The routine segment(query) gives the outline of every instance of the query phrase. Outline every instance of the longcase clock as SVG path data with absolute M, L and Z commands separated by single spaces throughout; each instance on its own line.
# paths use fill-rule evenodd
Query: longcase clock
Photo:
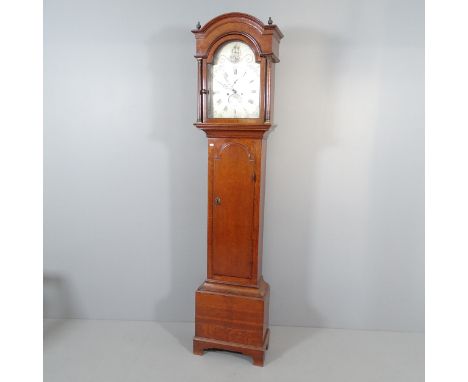
M 207 279 L 196 291 L 195 312 L 195 336 L 193 340 L 193 353 L 201 355 L 206 349 L 220 349 L 238 352 L 251 356 L 255 365 L 263 366 L 265 353 L 269 343 L 268 315 L 269 307 L 269 286 L 263 279 L 261 269 L 266 137 L 272 125 L 274 82 L 274 66 L 279 60 L 279 43 L 283 35 L 277 26 L 269 19 L 267 25 L 251 15 L 240 13 L 230 13 L 216 17 L 203 26 L 199 24 L 193 32 L 196 39 L 196 57 L 198 64 L 198 106 L 196 127 L 204 131 L 208 138 L 208 214 Z

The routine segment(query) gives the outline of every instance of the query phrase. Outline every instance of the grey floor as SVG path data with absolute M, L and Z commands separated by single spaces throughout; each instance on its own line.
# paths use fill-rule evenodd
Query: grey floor
M 250 359 L 239 354 L 219 351 L 206 352 L 204 356 L 196 356 L 191 354 L 191 339 L 193 335 L 193 324 L 132 321 L 50 320 L 44 320 L 44 382 L 92 382 L 195 381 L 217 382 L 232 381 L 275 381 L 288 382 L 292 381 L 341 382 L 424 382 L 424 335 L 415 333 L 360 331 L 272 326 L 270 348 L 267 354 L 264 368 L 251 365 Z

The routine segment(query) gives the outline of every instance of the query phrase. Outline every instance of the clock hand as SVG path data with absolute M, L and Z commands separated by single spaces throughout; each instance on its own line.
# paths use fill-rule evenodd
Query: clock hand
M 225 84 L 218 80 L 217 81 L 218 83 L 226 89 L 231 89 L 231 86 L 229 84 Z
M 239 80 L 244 77 L 245 77 L 245 76 L 247 72 L 244 72 L 243 76 L 242 77 L 238 77 L 233 83 L 232 86 L 234 86 L 238 80 Z

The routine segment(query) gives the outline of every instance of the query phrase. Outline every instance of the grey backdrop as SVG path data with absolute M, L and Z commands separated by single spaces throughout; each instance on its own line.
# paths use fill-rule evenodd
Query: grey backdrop
M 194 39 L 190 31 L 199 19 L 203 23 L 220 14 L 231 11 L 247 12 L 265 21 L 270 15 L 284 33 L 276 75 L 276 127 L 268 142 L 264 243 L 264 277 L 271 285 L 271 320 L 272 324 L 371 329 L 422 331 L 424 324 L 424 0 L 213 1 L 95 0 L 49 0 L 45 1 L 44 110 L 44 227 L 45 231 L 44 268 L 45 316 L 50 317 L 193 321 L 194 292 L 205 276 L 206 239 L 207 145 L 205 135 L 192 126 L 196 116 Z

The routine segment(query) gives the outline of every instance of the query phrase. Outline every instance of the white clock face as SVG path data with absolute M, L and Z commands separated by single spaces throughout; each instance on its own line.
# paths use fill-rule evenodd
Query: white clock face
M 240 41 L 232 41 L 221 46 L 216 53 L 212 65 L 209 65 L 209 69 L 208 118 L 258 118 L 260 110 L 260 64 L 256 62 L 254 53 L 248 45 Z

